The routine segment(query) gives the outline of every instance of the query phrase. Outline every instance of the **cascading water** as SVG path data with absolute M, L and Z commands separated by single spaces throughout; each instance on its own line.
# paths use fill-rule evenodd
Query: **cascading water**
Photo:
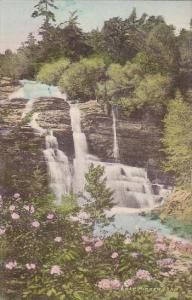
M 35 133 L 41 135 L 45 135 L 45 140 L 46 148 L 43 152 L 46 160 L 50 178 L 50 186 L 56 197 L 56 203 L 61 205 L 62 197 L 69 193 L 71 188 L 71 175 L 69 163 L 68 158 L 63 151 L 59 150 L 57 138 L 53 134 L 52 130 L 49 131 L 39 126 L 37 119 L 38 119 L 39 113 L 35 112 L 33 115 L 29 124 L 33 129 Z M 38 83 L 31 81 L 27 81 L 23 80 L 21 82 L 24 86 L 10 96 L 10 99 L 17 98 L 24 98 L 28 99 L 25 107 L 23 111 L 22 118 L 26 116 L 33 110 L 33 106 L 38 97 L 51 97 L 66 98 L 66 96 L 62 94 L 57 87 L 47 85 Z
M 113 163 L 101 162 L 97 157 L 93 157 L 88 154 L 88 149 L 87 142 L 85 134 L 81 130 L 81 116 L 79 106 L 78 104 L 71 104 L 70 112 L 73 135 L 74 144 L 75 148 L 74 171 L 73 185 L 76 192 L 79 191 L 84 192 L 84 177 L 85 173 L 88 169 L 88 166 L 92 163 L 96 165 L 100 165 L 104 166 L 105 170 L 105 174 L 107 178 L 107 186 L 113 190 L 114 190 L 114 200 L 118 207 L 138 208 L 154 207 L 155 201 L 159 199 L 160 195 L 156 196 L 152 193 L 151 184 L 148 178 L 145 169 L 127 166 L 119 163 Z M 119 160 L 119 152 L 117 140 L 116 127 L 116 123 L 115 112 L 113 111 L 113 131 L 114 143 L 113 141 L 114 149 L 114 157 Z
M 38 135 L 45 135 L 46 143 L 46 148 L 43 152 L 46 160 L 50 178 L 50 186 L 56 196 L 57 204 L 61 203 L 62 197 L 70 191 L 71 186 L 72 184 L 75 192 L 84 192 L 84 188 L 85 180 L 84 176 L 90 164 L 101 165 L 105 167 L 105 175 L 107 179 L 107 186 L 114 191 L 114 201 L 118 207 L 126 208 L 152 208 L 162 195 L 154 195 L 152 191 L 151 184 L 148 178 L 145 169 L 127 166 L 119 163 L 119 151 L 116 126 L 116 114 L 115 107 L 112 108 L 113 132 L 113 152 L 115 163 L 102 162 L 96 157 L 89 154 L 87 142 L 85 134 L 81 130 L 81 116 L 80 109 L 78 104 L 70 104 L 70 114 L 73 133 L 73 137 L 75 152 L 75 157 L 73 163 L 74 175 L 71 177 L 69 162 L 67 156 L 59 149 L 57 140 L 52 131 L 48 131 L 39 126 L 38 121 L 38 113 L 34 113 L 30 123 L 30 125 Z M 15 96 L 30 99 L 27 103 L 22 116 L 25 117 L 28 113 L 32 111 L 33 105 L 37 97 L 50 97 L 48 96 L 63 98 L 67 97 L 59 92 L 58 88 L 33 82 L 23 81 L 24 86 L 10 98 L 15 98 Z
M 71 104 L 70 106 L 70 110 L 71 124 L 73 133 L 73 137 L 75 152 L 75 157 L 73 162 L 74 172 L 73 185 L 75 192 L 81 192 L 84 190 L 85 178 L 85 174 L 87 170 L 88 165 L 87 164 L 87 159 L 88 149 L 87 142 L 85 134 L 81 131 L 81 119 L 80 108 L 79 110 L 78 104 Z
M 116 122 L 116 109 L 113 105 L 112 109 L 112 113 L 113 125 L 113 156 L 116 162 L 117 161 L 119 160 L 119 149 L 117 137 Z
M 46 159 L 50 177 L 50 186 L 56 196 L 57 202 L 57 204 L 61 204 L 62 200 L 62 197 L 70 192 L 71 186 L 71 176 L 68 158 L 63 151 L 59 150 L 58 147 L 58 143 L 57 139 L 53 134 L 52 130 L 45 136 L 46 142 L 46 148 L 43 152 Z

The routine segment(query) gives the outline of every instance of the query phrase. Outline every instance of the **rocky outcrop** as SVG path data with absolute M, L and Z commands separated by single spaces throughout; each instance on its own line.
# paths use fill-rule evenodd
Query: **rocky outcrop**
M 7 78 L 0 79 L 0 194 L 9 194 L 17 191 L 21 193 L 23 196 L 31 194 L 34 196 L 47 188 L 47 179 L 44 175 L 46 171 L 43 154 L 41 150 L 44 142 L 44 138 L 36 136 L 31 128 L 21 120 L 21 117 L 26 104 L 27 99 L 10 99 L 9 95 L 20 88 L 20 84 Z M 34 194 L 34 186 L 36 186 L 36 191 Z
M 0 101 L 6 99 L 9 95 L 9 94 L 13 92 L 20 87 L 20 84 L 18 80 L 14 80 L 7 77 L 0 77 Z
M 117 117 L 116 125 L 117 129 L 117 136 L 119 148 L 120 160 L 121 162 L 131 166 L 144 167 L 148 169 L 148 174 L 151 180 L 155 181 L 158 177 L 162 183 L 168 183 L 169 178 L 160 172 L 159 163 L 163 156 L 161 150 L 162 146 L 160 141 L 161 139 L 161 128 L 154 121 L 149 119 L 150 118 L 140 120 L 137 118 L 126 118 L 121 116 Z M 108 161 L 113 161 L 113 132 L 112 128 L 113 124 L 112 116 L 107 114 L 99 103 L 95 101 L 90 101 L 80 105 L 82 113 L 82 128 L 86 135 L 89 147 L 89 151 L 93 154 L 98 156 L 101 160 Z
M 38 112 L 38 119 L 37 121 L 40 126 L 45 129 L 52 129 L 54 134 L 58 140 L 60 150 L 64 151 L 71 160 L 74 154 L 74 147 L 72 133 L 70 115 L 70 111 L 69 113 L 70 108 L 69 104 L 63 99 L 51 97 L 47 98 L 43 97 L 37 100 L 34 104 L 33 111 Z
M 0 170 L 2 175 L 6 170 L 6 166 L 5 161 L 12 159 L 13 161 L 14 171 L 11 178 L 17 176 L 18 167 L 21 171 L 20 177 L 27 181 L 30 178 L 29 173 L 34 174 L 37 166 L 41 173 L 45 174 L 46 170 L 46 166 L 42 150 L 45 149 L 45 138 L 32 130 L 29 125 L 31 117 L 34 112 L 38 113 L 36 120 L 40 127 L 48 130 L 52 128 L 54 135 L 58 138 L 59 148 L 67 154 L 71 161 L 74 156 L 74 148 L 70 116 L 70 108 L 68 103 L 63 99 L 51 97 L 43 97 L 38 99 L 34 102 L 32 114 L 27 115 L 22 121 L 22 114 L 26 104 L 27 99 L 9 99 L 9 94 L 19 88 L 19 84 L 15 82 L 14 85 L 9 79 L 4 79 L 0 84 L 0 88 L 1 94 L 0 99 L 1 103 L 0 108 L 0 149 L 2 154 L 0 156 Z M 160 172 L 159 163 L 162 158 L 161 145 L 160 141 L 161 137 L 161 127 L 150 116 L 141 118 L 135 117 L 126 117 L 119 113 L 116 124 L 117 130 L 117 136 L 121 162 L 128 165 L 147 168 L 149 177 L 154 184 L 159 183 L 170 184 L 170 179 Z M 80 105 L 82 120 L 82 129 L 87 138 L 90 153 L 99 157 L 100 160 L 107 161 L 114 161 L 113 152 L 113 120 L 110 111 L 110 107 L 107 112 L 97 101 L 89 101 Z M 6 184 L 0 183 L 1 187 Z M 19 163 L 19 155 L 21 159 Z M 1 175 L 5 178 L 7 176 Z
M 48 97 L 50 98 L 43 97 L 36 100 L 33 106 L 32 112 L 27 115 L 22 119 L 23 112 L 26 106 L 27 100 L 22 98 L 10 99 L 9 95 L 21 86 L 18 85 L 13 87 L 9 81 L 9 90 L 8 87 L 6 93 L 1 92 L 0 119 L 0 189 L 0 193 L 11 193 L 17 191 L 19 191 L 23 196 L 31 194 L 34 196 L 37 194 L 42 194 L 48 190 L 48 182 L 47 169 L 42 149 L 45 149 L 45 137 L 40 135 L 31 128 L 30 123 L 33 113 L 37 112 L 38 114 L 37 123 L 43 128 L 48 130 L 52 129 L 59 142 L 59 148 L 62 150 L 72 159 L 74 151 L 73 150 L 73 142 L 69 109 L 69 105 L 64 99 Z
M 165 220 L 169 217 L 177 219 L 189 224 L 192 224 L 191 215 L 192 217 L 192 193 L 191 191 L 183 190 L 175 190 L 170 196 L 161 208 L 160 213 L 160 217 L 163 221 L 165 218 Z

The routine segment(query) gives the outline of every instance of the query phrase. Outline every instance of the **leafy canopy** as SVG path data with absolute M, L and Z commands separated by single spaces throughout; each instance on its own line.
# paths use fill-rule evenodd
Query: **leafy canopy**
M 192 124 L 192 109 L 190 105 L 184 102 L 182 97 L 180 93 L 178 92 L 175 99 L 171 101 L 168 107 L 168 113 L 165 117 L 164 121 L 165 125 L 165 129 L 164 134 L 163 143 L 165 147 L 165 152 L 167 155 L 167 160 L 165 163 L 165 170 L 170 171 L 175 171 L 177 178 L 179 184 L 183 184 L 192 185 L 192 136 L 191 132 Z

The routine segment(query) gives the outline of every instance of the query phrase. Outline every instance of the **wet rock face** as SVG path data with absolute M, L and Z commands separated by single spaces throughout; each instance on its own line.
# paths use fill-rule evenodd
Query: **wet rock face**
M 159 154 L 161 133 L 159 128 L 152 123 L 141 122 L 129 119 L 117 119 L 116 124 L 119 149 L 121 162 L 131 166 L 146 167 L 148 160 L 155 161 L 161 156 Z M 82 127 L 87 137 L 90 149 L 90 152 L 99 156 L 103 160 L 113 160 L 113 129 L 112 131 L 113 121 L 111 116 L 107 116 L 98 104 L 94 100 L 81 105 L 82 115 Z
M 51 97 L 51 98 L 42 97 L 37 100 L 34 104 L 34 111 L 39 113 L 37 122 L 42 128 L 47 129 L 52 129 L 55 136 L 57 137 L 59 145 L 59 149 L 66 153 L 71 160 L 74 154 L 74 149 L 72 132 L 70 116 L 69 110 L 70 110 L 69 104 L 63 99 Z
M 160 150 L 162 146 L 160 141 L 161 137 L 161 128 L 154 121 L 149 119 L 145 120 L 145 119 L 140 120 L 137 118 L 127 118 L 119 116 L 116 121 L 117 137 L 119 148 L 120 159 L 122 163 L 132 166 L 140 167 L 144 167 L 148 169 L 149 178 L 153 181 L 159 178 L 162 184 L 168 183 L 169 178 L 160 172 L 158 165 L 162 158 L 162 153 Z M 95 101 L 90 101 L 81 105 L 82 117 L 82 128 L 86 135 L 88 142 L 90 153 L 98 156 L 102 161 L 113 161 L 113 128 L 112 130 L 113 122 L 111 115 L 107 115 L 99 104 Z
M 13 80 L 7 77 L 0 77 L 0 104 L 1 102 L 1 101 L 6 99 L 10 93 L 11 93 L 17 90 L 20 86 L 20 84 L 18 80 Z
M 0 79 L 0 175 L 0 193 L 10 193 L 18 191 L 23 195 L 27 195 L 37 193 L 37 194 L 48 190 L 48 180 L 47 167 L 43 153 L 43 149 L 45 149 L 45 137 L 41 136 L 32 129 L 29 124 L 33 113 L 37 111 L 38 115 L 37 123 L 43 128 L 48 130 L 52 129 L 55 136 L 57 137 L 59 145 L 59 149 L 63 150 L 71 159 L 73 158 L 74 150 L 69 108 L 69 104 L 64 99 L 47 97 L 40 98 L 35 101 L 31 113 L 22 119 L 22 115 L 27 103 L 30 100 L 20 98 L 10 99 L 9 95 L 16 91 L 20 86 L 19 84 L 15 85 L 8 79 L 1 81 Z

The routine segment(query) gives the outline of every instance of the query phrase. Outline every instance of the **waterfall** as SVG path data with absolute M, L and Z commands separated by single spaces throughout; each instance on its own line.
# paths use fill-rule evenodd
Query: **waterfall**
M 62 200 L 62 197 L 66 195 L 70 192 L 71 188 L 71 175 L 69 163 L 68 158 L 63 151 L 59 150 L 57 138 L 53 135 L 53 131 L 44 129 L 38 125 L 37 119 L 40 113 L 34 113 L 31 120 L 30 125 L 34 130 L 37 134 L 41 135 L 45 134 L 45 144 L 46 148 L 43 152 L 47 165 L 49 175 L 50 179 L 50 187 L 54 193 L 56 197 L 56 204 L 61 204 Z
M 52 130 L 49 131 L 41 127 L 38 122 L 39 113 L 35 112 L 32 116 L 32 118 L 29 124 L 33 129 L 36 134 L 41 135 L 45 135 L 45 142 L 46 148 L 43 152 L 46 161 L 50 179 L 50 187 L 54 193 L 56 197 L 56 203 L 60 204 L 62 200 L 62 197 L 69 193 L 71 188 L 71 175 L 69 163 L 68 158 L 63 151 L 59 149 L 57 138 L 53 134 Z M 32 111 L 35 101 L 40 97 L 56 97 L 65 99 L 66 95 L 62 94 L 57 87 L 26 80 L 22 80 L 21 83 L 23 86 L 18 90 L 11 95 L 10 95 L 9 99 L 18 98 L 23 98 L 28 99 L 22 114 L 22 118 Z
M 116 162 L 117 161 L 119 160 L 119 149 L 117 137 L 116 122 L 116 109 L 113 105 L 112 107 L 112 111 L 113 127 L 113 156 Z
M 68 159 L 64 152 L 60 150 L 57 139 L 54 135 L 52 130 L 47 130 L 41 127 L 38 122 L 39 113 L 35 112 L 31 118 L 30 125 L 38 135 L 45 135 L 45 140 L 46 148 L 43 153 L 47 163 L 47 166 L 50 178 L 50 186 L 56 197 L 56 202 L 60 204 L 63 196 L 70 192 L 71 186 L 72 184 L 75 192 L 84 192 L 85 176 L 90 164 L 99 165 L 104 166 L 105 171 L 106 183 L 109 188 L 114 191 L 114 205 L 119 208 L 137 209 L 140 208 L 152 208 L 158 202 L 161 197 L 161 188 L 159 188 L 160 192 L 159 195 L 154 195 L 151 185 L 150 180 L 148 179 L 146 170 L 142 168 L 133 167 L 125 165 L 119 162 L 119 151 L 116 127 L 116 112 L 114 106 L 112 109 L 112 113 L 113 123 L 112 127 L 113 133 L 113 149 L 114 163 L 99 161 L 99 158 L 88 153 L 88 146 L 85 134 L 81 131 L 81 114 L 79 104 L 70 104 L 70 112 L 71 122 L 75 152 L 75 156 L 73 162 L 73 177 L 71 177 L 70 167 Z M 30 99 L 26 104 L 22 117 L 26 116 L 32 109 L 36 98 L 45 96 L 47 97 L 51 96 L 66 99 L 66 96 L 60 93 L 58 88 L 28 81 L 22 83 L 25 85 L 17 92 L 17 96 L 22 96 L 25 98 Z
M 73 162 L 74 172 L 73 185 L 75 193 L 76 192 L 81 192 L 84 190 L 85 178 L 85 174 L 87 170 L 88 165 L 87 164 L 87 159 L 88 149 L 86 137 L 84 133 L 82 133 L 81 128 L 81 117 L 80 110 L 78 104 L 70 104 L 70 110 L 71 124 L 73 133 L 73 137 L 75 153 L 75 157 Z
M 120 207 L 135 208 L 139 208 L 154 207 L 155 203 L 159 198 L 159 195 L 156 196 L 152 193 L 151 184 L 147 176 L 146 170 L 142 168 L 133 167 L 127 166 L 123 164 L 115 162 L 111 163 L 99 161 L 99 158 L 93 156 L 88 153 L 88 149 L 87 142 L 85 134 L 81 130 L 81 116 L 80 109 L 78 104 L 70 104 L 70 112 L 75 152 L 75 156 L 73 166 L 74 168 L 73 185 L 75 192 L 84 191 L 84 187 L 85 181 L 84 176 L 90 164 L 99 165 L 104 166 L 105 171 L 105 175 L 107 179 L 106 183 L 109 188 L 114 191 L 114 201 L 116 205 Z M 113 109 L 113 122 L 114 144 L 114 154 L 115 160 L 119 160 L 119 152 L 116 133 L 116 121 L 115 112 Z
M 62 200 L 62 196 L 63 196 L 67 195 L 70 191 L 71 187 L 71 176 L 68 158 L 63 151 L 59 150 L 57 138 L 54 136 L 52 130 L 46 135 L 45 139 L 46 141 L 46 148 L 43 152 L 46 160 L 50 177 L 50 186 L 56 196 L 56 202 L 57 204 L 61 204 Z

